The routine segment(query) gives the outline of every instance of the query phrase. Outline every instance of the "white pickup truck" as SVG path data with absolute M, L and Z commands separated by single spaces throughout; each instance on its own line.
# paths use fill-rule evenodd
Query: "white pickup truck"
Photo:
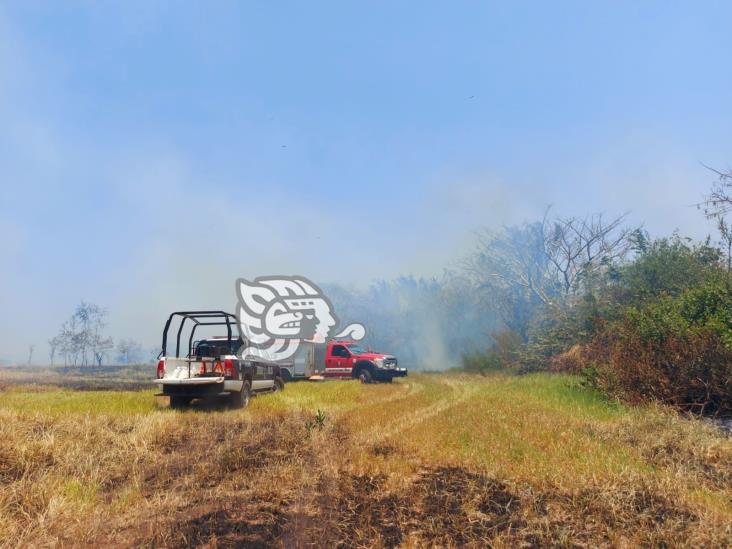
M 253 392 L 276 392 L 284 388 L 279 365 L 257 357 L 239 357 L 237 353 L 244 343 L 238 332 L 238 324 L 234 315 L 223 311 L 179 311 L 171 314 L 166 322 L 163 334 L 162 347 L 157 367 L 157 377 L 154 381 L 160 389 L 160 395 L 170 396 L 170 407 L 185 407 L 194 399 L 225 397 L 233 407 L 246 407 Z M 227 335 L 194 340 L 196 329 L 202 326 L 226 327 Z M 177 326 L 175 354 L 168 355 L 168 337 L 171 326 Z M 181 355 L 181 337 L 185 333 L 188 338 Z

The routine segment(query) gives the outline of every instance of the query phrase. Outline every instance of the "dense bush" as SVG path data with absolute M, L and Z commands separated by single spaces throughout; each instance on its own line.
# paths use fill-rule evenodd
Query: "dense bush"
M 633 261 L 615 270 L 611 281 L 607 288 L 612 290 L 613 301 L 620 305 L 635 304 L 644 302 L 666 295 L 677 295 L 687 289 L 703 283 L 719 272 L 722 267 L 720 251 L 708 243 L 695 244 L 678 236 L 669 239 L 665 238 L 649 242 L 644 241 L 639 245 L 638 254 Z
M 596 335 L 587 347 L 586 355 L 591 363 L 584 373 L 588 381 L 600 388 L 629 400 L 656 399 L 686 410 L 702 413 L 732 413 L 732 282 L 728 276 L 719 274 L 699 286 L 686 289 L 677 296 L 666 295 L 639 307 L 628 307 L 622 319 L 607 323 Z
M 535 362 L 551 369 L 576 373 L 580 371 L 588 383 L 613 395 L 632 401 L 655 399 L 683 409 L 705 414 L 732 413 L 732 277 L 721 264 L 719 251 L 707 243 L 694 244 L 678 237 L 642 243 L 634 260 L 613 270 L 581 299 L 558 312 L 549 311 L 527 348 L 534 348 Z
M 490 349 L 484 352 L 477 352 L 467 353 L 462 355 L 462 369 L 467 372 L 472 373 L 478 373 L 482 374 L 499 371 L 503 368 L 500 359 L 493 349 Z

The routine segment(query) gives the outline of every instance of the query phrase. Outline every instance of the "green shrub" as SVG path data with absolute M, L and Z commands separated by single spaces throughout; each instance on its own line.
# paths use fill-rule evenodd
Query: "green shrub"
M 732 277 L 721 264 L 719 251 L 707 243 L 699 244 L 676 237 L 644 243 L 633 261 L 612 271 L 612 275 L 601 281 L 584 296 L 560 311 L 549 314 L 527 348 L 537 348 L 535 363 L 550 365 L 553 370 L 580 372 L 586 385 L 602 389 L 608 394 L 632 401 L 655 399 L 683 409 L 701 413 L 732 413 Z M 549 361 L 540 362 L 547 355 L 551 357 Z
M 481 373 L 481 374 L 498 371 L 502 369 L 501 361 L 498 355 L 492 348 L 484 352 L 475 352 L 462 355 L 462 367 L 466 372 L 475 373 Z
M 486 351 L 466 353 L 462 355 L 462 369 L 469 372 L 484 373 L 501 370 L 508 371 L 514 371 L 518 369 L 523 358 L 523 340 L 520 334 L 509 329 L 505 329 L 490 334 L 494 345 Z
M 721 274 L 696 287 L 688 288 L 676 296 L 662 296 L 641 306 L 628 307 L 622 320 L 609 323 L 598 333 L 588 347 L 590 357 L 597 365 L 596 371 L 584 373 L 587 382 L 610 393 L 629 400 L 656 399 L 682 409 L 700 413 L 732 413 L 732 284 L 728 276 Z

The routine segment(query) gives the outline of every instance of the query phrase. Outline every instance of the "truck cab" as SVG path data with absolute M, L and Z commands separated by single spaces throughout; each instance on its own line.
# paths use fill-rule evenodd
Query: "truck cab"
M 397 358 L 392 355 L 372 351 L 356 341 L 346 340 L 331 340 L 324 346 L 315 346 L 313 356 L 316 371 L 325 378 L 358 379 L 363 383 L 380 382 L 391 382 L 394 378 L 407 376 L 407 368 L 399 368 Z
M 347 340 L 336 340 L 328 342 L 326 349 L 324 377 L 351 377 L 359 380 L 363 383 L 378 382 L 390 382 L 396 377 L 403 377 L 407 375 L 407 368 L 399 368 L 397 358 L 392 355 L 375 352 L 364 347 L 358 342 Z

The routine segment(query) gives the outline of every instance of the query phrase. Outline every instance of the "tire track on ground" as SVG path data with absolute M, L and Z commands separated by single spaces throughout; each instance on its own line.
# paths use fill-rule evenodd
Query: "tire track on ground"
M 380 426 L 364 433 L 360 438 L 362 442 L 380 442 L 397 435 L 452 408 L 469 400 L 476 392 L 474 388 L 466 382 L 459 379 L 448 379 L 439 380 L 448 389 L 438 401 L 410 412 L 406 415 L 402 415 L 399 419 L 388 427 Z M 424 391 L 423 385 L 421 390 L 416 392 Z
M 424 385 L 413 381 L 410 381 L 405 383 L 396 383 L 390 386 L 393 387 L 398 387 L 399 390 L 393 394 L 383 397 L 375 399 L 371 399 L 364 401 L 364 405 L 385 404 L 399 401 L 416 395 L 424 391 Z

